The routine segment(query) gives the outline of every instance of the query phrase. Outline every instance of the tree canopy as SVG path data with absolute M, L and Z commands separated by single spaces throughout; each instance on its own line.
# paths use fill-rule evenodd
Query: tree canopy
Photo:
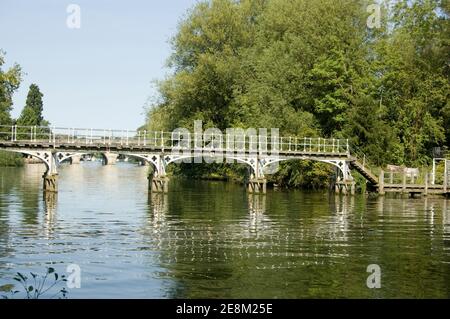
M 181 23 L 173 40 L 173 53 L 168 62 L 174 73 L 158 83 L 160 98 L 148 111 L 147 129 L 171 130 L 177 127 L 192 127 L 194 120 L 202 120 L 206 125 L 224 129 L 228 127 L 254 127 L 279 128 L 283 135 L 334 137 L 351 139 L 352 144 L 360 148 L 377 164 L 421 165 L 430 161 L 432 147 L 449 145 L 450 138 L 449 71 L 449 0 L 418 0 L 389 2 L 383 7 L 380 28 L 368 28 L 367 23 L 369 1 L 331 0 L 212 0 L 201 2 L 192 8 Z
M 17 126 L 44 126 L 48 123 L 44 119 L 42 114 L 43 110 L 43 103 L 42 99 L 43 95 L 40 91 L 38 86 L 35 84 L 31 84 L 29 90 L 26 101 L 26 104 L 22 111 L 20 116 L 17 120 Z
M 13 102 L 12 97 L 14 92 L 18 89 L 22 79 L 22 72 L 20 67 L 18 64 L 14 64 L 12 67 L 5 71 L 2 68 L 5 62 L 5 53 L 0 50 L 0 125 L 11 125 L 13 121 L 11 117 L 10 113 L 12 109 Z

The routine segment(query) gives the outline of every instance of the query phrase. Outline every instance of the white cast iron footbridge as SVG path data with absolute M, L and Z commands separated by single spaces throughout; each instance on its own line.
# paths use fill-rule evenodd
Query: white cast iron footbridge
M 119 155 L 134 157 L 147 162 L 153 166 L 155 172 L 149 178 L 149 188 L 154 192 L 167 192 L 168 188 L 167 165 L 189 160 L 210 162 L 221 161 L 228 163 L 236 162 L 248 165 L 251 169 L 251 175 L 248 182 L 248 190 L 252 193 L 266 193 L 266 175 L 272 172 L 275 165 L 281 162 L 293 160 L 309 160 L 327 163 L 335 167 L 336 175 L 336 192 L 355 193 L 355 182 L 352 176 L 352 170 L 358 171 L 367 181 L 369 186 L 376 190 L 379 185 L 378 179 L 367 166 L 365 159 L 359 160 L 355 153 L 352 154 L 348 140 L 316 138 L 282 137 L 275 135 L 270 136 L 253 133 L 223 135 L 219 132 L 209 130 L 200 133 L 160 132 L 101 129 L 87 129 L 48 127 L 0 126 L 0 149 L 28 155 L 38 159 L 44 163 L 47 169 L 43 177 L 45 191 L 57 192 L 58 166 L 62 162 L 71 159 L 74 164 L 85 154 L 102 153 L 106 164 L 114 164 Z M 384 191 L 388 191 L 387 185 L 383 185 Z

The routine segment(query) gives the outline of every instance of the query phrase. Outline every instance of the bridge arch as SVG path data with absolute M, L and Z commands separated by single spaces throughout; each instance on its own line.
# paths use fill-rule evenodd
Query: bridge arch
M 90 151 L 87 151 L 83 152 L 59 152 L 57 153 L 57 157 L 58 163 L 62 163 L 77 156 L 91 155 L 97 153 L 101 154 L 103 158 L 104 163 L 107 165 L 114 164 L 120 154 L 119 152 L 106 152 Z
M 58 163 L 60 163 L 60 164 L 68 160 L 70 160 L 76 156 L 80 156 L 81 157 L 85 155 L 92 154 L 88 152 L 75 152 L 77 153 L 71 152 L 59 152 L 57 155 Z
M 289 158 L 281 157 L 282 158 L 274 157 L 258 158 L 258 156 L 245 156 L 241 157 L 237 156 L 228 156 L 227 159 L 231 159 L 236 161 L 241 164 L 245 164 L 251 168 L 256 178 L 264 178 L 266 168 L 273 164 L 297 160 L 304 161 L 312 161 L 324 163 L 334 166 L 341 174 L 343 180 L 353 180 L 350 170 L 349 165 L 347 161 L 342 159 L 329 159 L 310 157 Z M 164 161 L 165 167 L 170 164 L 187 159 L 201 157 L 205 157 L 194 154 L 189 155 L 173 156 L 168 155 Z M 155 163 L 152 164 L 156 165 Z
M 280 158 L 267 161 L 263 164 L 263 170 L 271 165 L 278 163 L 293 161 L 311 161 L 329 164 L 333 166 L 338 169 L 338 171 L 342 174 L 342 178 L 345 180 L 352 180 L 353 178 L 351 175 L 350 169 L 348 164 L 346 160 L 325 159 L 302 157 L 298 157 L 300 158 Z
M 31 156 L 31 157 L 39 159 L 45 166 L 46 168 L 46 173 L 44 174 L 56 174 L 56 163 L 55 158 L 53 153 L 48 151 L 36 151 L 8 149 L 4 149 L 3 151 L 7 151 L 13 153 L 14 153 Z
M 155 171 L 157 171 L 157 158 L 153 159 L 152 160 L 153 156 L 157 156 L 155 155 L 137 154 L 124 153 L 120 153 L 120 155 L 124 155 L 138 159 L 145 161 L 145 162 L 150 164 Z
M 57 192 L 58 177 L 57 168 L 57 164 L 56 153 L 49 151 L 44 151 L 38 150 L 34 151 L 30 150 L 12 149 L 5 149 L 5 151 L 27 155 L 31 156 L 38 159 L 44 163 L 46 170 L 43 176 L 43 187 L 44 191 Z
M 80 156 L 97 154 L 101 154 L 103 160 L 106 165 L 112 164 L 111 161 L 115 161 L 120 155 L 136 158 L 144 161 L 156 166 L 156 162 L 152 159 L 153 155 L 145 154 L 139 154 L 124 152 L 107 152 L 89 151 L 84 152 L 58 152 L 57 157 L 58 163 L 61 163 L 71 159 L 76 156 Z

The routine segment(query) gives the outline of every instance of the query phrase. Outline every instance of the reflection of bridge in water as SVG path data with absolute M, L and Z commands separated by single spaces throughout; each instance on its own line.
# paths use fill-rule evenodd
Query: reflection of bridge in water
M 370 236 L 390 237 L 390 229 L 383 224 L 383 216 L 388 214 L 400 219 L 407 218 L 419 219 L 430 224 L 430 228 L 439 228 L 438 225 L 443 225 L 444 236 L 450 240 L 450 215 L 446 200 L 426 199 L 422 208 L 416 204 L 421 202 L 404 199 L 388 199 L 381 197 L 364 204 L 373 206 L 372 211 L 379 211 L 375 216 L 360 216 L 355 197 L 331 196 L 328 202 L 323 202 L 324 210 L 331 213 L 303 216 L 297 214 L 290 225 L 280 225 L 277 216 L 266 211 L 266 196 L 248 195 L 248 214 L 239 219 L 224 222 L 220 225 L 208 225 L 208 221 L 186 224 L 172 219 L 169 204 L 169 195 L 152 194 L 150 200 L 151 210 L 146 228 L 142 230 L 143 235 L 150 239 L 149 243 L 156 250 L 165 252 L 159 256 L 161 264 L 181 263 L 228 262 L 239 260 L 248 260 L 242 266 L 249 267 L 283 269 L 295 268 L 301 266 L 322 264 L 332 257 L 334 261 L 352 256 Z M 400 213 L 398 208 L 403 206 L 405 210 Z M 279 263 L 274 263 L 274 257 L 278 257 Z M 381 227 L 371 229 L 375 224 Z M 269 259 L 271 264 L 265 264 Z M 370 250 L 370 246 L 363 249 Z
M 44 206 L 45 218 L 44 216 L 45 224 L 45 235 L 48 240 L 53 235 L 55 228 L 55 222 L 57 218 L 56 213 L 57 215 L 57 193 L 51 192 L 46 192 L 43 194 L 44 198 Z

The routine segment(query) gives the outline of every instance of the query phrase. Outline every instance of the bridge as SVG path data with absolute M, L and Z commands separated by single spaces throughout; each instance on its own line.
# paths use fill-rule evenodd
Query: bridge
M 119 155 L 137 158 L 150 164 L 153 168 L 153 173 L 149 175 L 149 190 L 156 193 L 164 193 L 168 191 L 169 179 L 166 172 L 167 166 L 173 163 L 192 162 L 198 163 L 207 162 L 241 163 L 248 166 L 251 172 L 247 185 L 249 193 L 266 193 L 266 175 L 276 172 L 276 165 L 282 162 L 293 160 L 310 160 L 330 164 L 335 168 L 335 189 L 337 193 L 355 194 L 355 181 L 351 173 L 356 170 L 365 178 L 369 189 L 381 193 L 401 190 L 406 193 L 410 187 L 404 184 L 384 184 L 384 172 L 377 176 L 373 173 L 374 169 L 369 166 L 364 155 L 353 150 L 350 146 L 348 140 L 319 138 L 281 137 L 277 135 L 239 129 L 223 135 L 219 130 L 210 129 L 205 131 L 191 133 L 187 131 L 161 132 L 137 130 L 90 129 L 28 126 L 0 126 L 0 150 L 24 154 L 38 159 L 46 165 L 46 171 L 43 177 L 44 192 L 58 192 L 58 167 L 62 162 L 70 160 L 74 163 L 79 163 L 81 156 L 88 154 L 102 153 L 105 165 L 114 165 Z M 444 186 L 415 184 L 411 193 L 427 191 L 438 193 L 447 194 L 447 180 L 448 172 L 446 167 Z

